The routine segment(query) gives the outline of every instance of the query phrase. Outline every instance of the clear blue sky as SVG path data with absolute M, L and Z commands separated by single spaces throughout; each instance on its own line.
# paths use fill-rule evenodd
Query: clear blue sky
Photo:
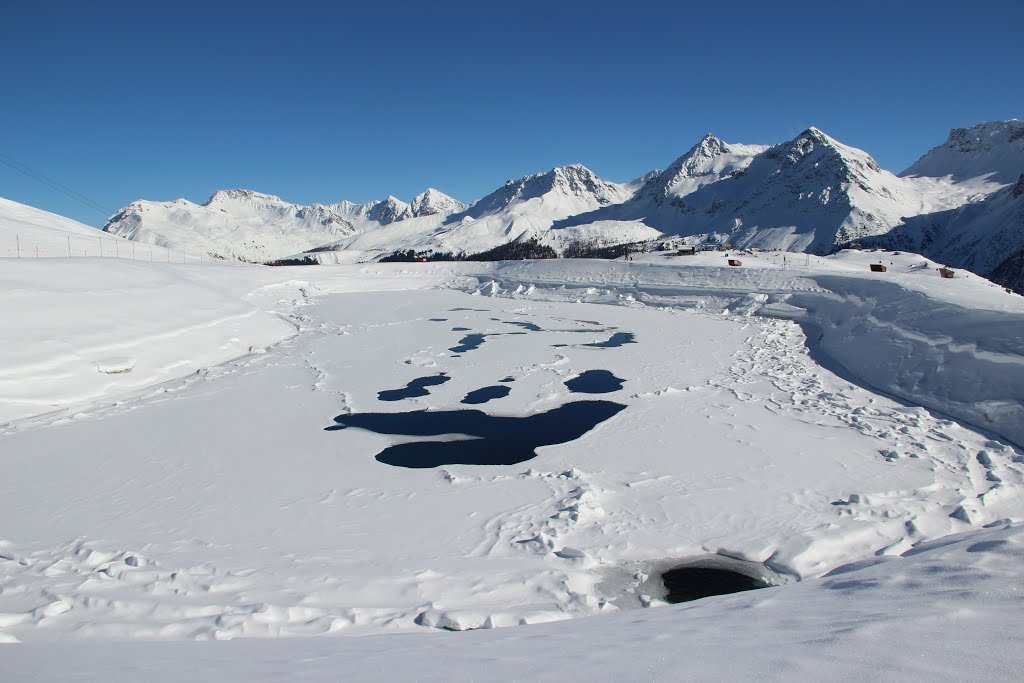
M 623 181 L 670 163 L 708 131 L 734 142 L 778 143 L 813 125 L 874 155 L 882 166 L 897 172 L 945 138 L 950 128 L 993 119 L 1024 118 L 1024 74 L 1020 65 L 1024 2 L 729 2 L 562 1 L 478 2 L 163 2 L 37 2 L 6 2 L 0 14 L 0 151 L 113 210 L 137 198 L 206 200 L 217 188 L 247 187 L 298 202 L 366 201 L 392 194 L 407 200 L 430 185 L 470 202 L 511 178 L 578 161 L 610 180 Z M 100 226 L 107 217 L 1 164 L 0 195 Z

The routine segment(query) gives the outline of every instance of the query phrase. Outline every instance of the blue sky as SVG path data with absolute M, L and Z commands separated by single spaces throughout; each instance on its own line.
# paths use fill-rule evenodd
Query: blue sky
M 624 181 L 668 164 L 708 132 L 733 142 L 774 143 L 789 139 L 811 124 L 874 155 L 882 166 L 897 172 L 945 138 L 950 128 L 993 119 L 1024 118 L 1024 92 L 1019 51 L 1024 2 L 700 2 L 404 2 L 98 2 L 7 2 L 0 18 L 0 152 L 113 210 L 137 198 L 206 200 L 215 189 L 241 187 L 276 194 L 298 203 L 370 200 L 392 194 L 407 200 L 430 185 L 470 202 L 517 176 L 579 161 L 610 180 Z M 0 195 L 101 226 L 107 216 L 1 164 Z

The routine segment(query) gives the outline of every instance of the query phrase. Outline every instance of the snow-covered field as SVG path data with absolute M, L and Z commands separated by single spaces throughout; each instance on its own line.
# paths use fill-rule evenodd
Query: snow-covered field
M 217 265 L 191 266 L 94 259 L 3 260 L 0 380 L 0 641 L 0 668 L 19 680 L 66 678 L 159 680 L 397 678 L 560 679 L 574 674 L 598 680 L 755 677 L 1011 678 L 1024 662 L 1020 641 L 1024 499 L 1024 300 L 964 271 L 948 281 L 919 255 L 845 252 L 830 258 L 778 253 L 739 256 L 744 265 L 731 269 L 720 252 L 681 258 L 657 253 L 630 261 L 374 264 L 292 268 Z M 667 606 L 657 572 L 711 552 L 765 564 L 779 587 Z M 581 392 L 575 379 L 599 379 L 614 375 L 602 393 Z M 230 643 L 122 642 L 245 639 L 277 639 Z M 868 272 L 881 259 L 888 273 Z

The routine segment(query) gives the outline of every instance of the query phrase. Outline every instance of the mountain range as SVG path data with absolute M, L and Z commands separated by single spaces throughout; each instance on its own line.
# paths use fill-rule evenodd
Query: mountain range
M 775 145 L 730 144 L 709 134 L 668 166 L 625 184 L 606 181 L 584 166 L 574 164 L 513 180 L 468 206 L 432 187 L 407 203 L 393 197 L 364 204 L 351 203 L 296 205 L 275 196 L 244 190 L 218 191 L 202 206 L 182 199 L 171 202 L 136 201 L 115 214 L 102 229 L 117 236 L 214 256 L 264 262 L 304 253 L 319 262 L 376 260 L 408 249 L 419 254 L 473 254 L 514 242 L 537 241 L 562 254 L 574 244 L 609 246 L 680 237 L 691 243 L 729 243 L 736 247 L 824 253 L 855 243 L 916 251 L 1019 287 L 1022 274 L 1012 265 L 1024 261 L 1024 180 L 1024 121 L 1007 120 L 954 129 L 947 139 L 898 175 L 881 168 L 868 153 L 842 143 L 813 126 L 792 139 Z

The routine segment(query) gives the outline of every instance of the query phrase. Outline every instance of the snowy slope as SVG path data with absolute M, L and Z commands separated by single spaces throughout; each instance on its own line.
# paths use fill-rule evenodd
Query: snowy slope
M 240 298 L 251 288 L 232 284 L 232 272 L 249 268 L 234 268 L 219 275 L 205 272 L 227 269 L 228 265 L 185 266 L 114 259 L 23 259 L 6 259 L 0 272 L 0 320 L 0 346 L 5 350 L 0 365 L 0 423 L 104 398 L 110 394 L 136 390 L 259 350 L 294 333 L 292 325 Z M 242 282 L 260 273 L 238 274 Z
M 958 182 L 980 177 L 994 183 L 1013 183 L 1024 170 L 1024 121 L 1012 119 L 1005 121 L 993 121 L 980 123 L 970 128 L 956 128 L 952 130 L 946 142 L 932 149 L 899 175 L 906 177 L 913 176 L 948 177 Z
M 97 238 L 106 237 L 101 231 L 67 218 L 6 199 L 0 197 L 0 256 L 18 256 L 20 244 L 20 255 L 27 257 L 35 256 L 38 252 L 40 256 L 68 256 L 69 241 L 76 254 L 83 244 L 87 243 L 93 250 L 97 249 Z
M 0 197 L 0 228 L 4 241 L 13 233 L 23 233 L 28 240 L 38 236 L 46 236 L 50 231 L 69 234 L 95 237 L 99 235 L 96 229 L 68 218 L 6 199 Z
M 952 210 L 936 212 L 911 218 L 890 232 L 874 239 L 861 241 L 867 246 L 883 246 L 893 249 L 918 252 L 947 265 L 967 269 L 993 279 L 1020 292 L 1024 290 L 1024 274 L 1020 263 L 1024 255 L 1024 174 L 1014 184 L 994 192 L 983 199 Z

